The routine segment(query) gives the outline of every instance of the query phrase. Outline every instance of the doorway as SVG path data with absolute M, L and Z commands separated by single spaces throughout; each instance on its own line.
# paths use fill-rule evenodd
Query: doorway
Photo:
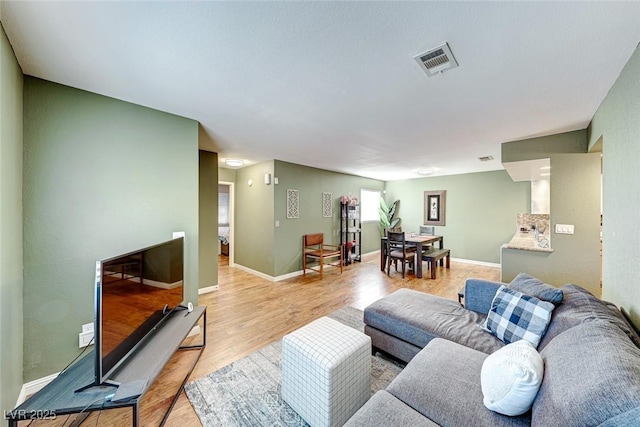
M 224 263 L 230 266 L 234 266 L 234 183 L 221 181 L 220 180 L 218 190 L 218 251 L 219 259 L 224 259 Z

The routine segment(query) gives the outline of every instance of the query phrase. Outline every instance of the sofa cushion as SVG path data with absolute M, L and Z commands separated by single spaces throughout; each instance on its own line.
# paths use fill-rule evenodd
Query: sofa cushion
M 521 340 L 505 346 L 488 356 L 483 363 L 481 371 L 481 386 L 484 398 L 484 404 L 488 409 L 502 414 L 511 416 L 523 414 L 529 410 L 536 396 L 543 378 L 544 368 L 542 358 L 530 342 Z
M 402 402 L 386 391 L 382 390 L 373 395 L 347 422 L 344 426 L 349 427 L 393 426 L 439 427 L 433 422 Z
M 532 408 L 533 416 L 533 425 L 544 426 L 573 426 L 598 425 L 607 421 L 612 425 L 638 425 L 635 417 L 636 424 L 624 423 L 639 414 L 640 402 L 640 350 L 629 339 L 619 327 L 607 321 L 595 319 L 587 321 L 564 332 L 553 339 L 541 352 L 545 365 L 543 382 Z
M 446 340 L 436 338 L 420 351 L 387 388 L 387 391 L 411 407 L 439 425 L 458 426 L 516 426 L 529 425 L 531 421 L 530 413 L 516 417 L 508 417 L 489 410 L 483 404 L 483 398 L 480 381 L 480 373 L 482 365 L 487 355 L 483 353 Z M 376 423 L 371 425 L 385 425 Z
M 484 325 L 486 329 L 507 344 L 523 339 L 527 340 L 537 347 L 548 326 L 554 306 L 548 302 L 542 301 L 534 297 L 521 293 L 501 285 L 496 294 Z
M 519 273 L 511 282 L 509 285 L 510 288 L 527 295 L 533 296 L 543 301 L 552 302 L 555 306 L 561 303 L 563 299 L 563 291 L 560 289 L 545 283 L 536 278 L 524 273 Z
M 633 328 L 629 324 L 620 311 L 616 306 L 610 303 L 602 301 L 585 289 L 577 285 L 567 284 L 562 287 L 564 297 L 563 303 L 554 310 L 548 329 L 545 335 L 542 339 L 538 348 L 539 351 L 545 348 L 554 338 L 568 329 L 584 322 L 598 319 L 608 321 L 620 328 L 639 348 L 640 346 L 640 338 Z
M 435 337 L 440 337 L 486 353 L 491 353 L 505 345 L 493 335 L 485 333 L 481 326 L 487 316 L 465 309 L 455 301 L 439 297 L 427 293 L 402 288 L 388 296 L 369 305 L 364 311 L 364 320 L 365 324 L 410 343 L 418 347 L 422 348 Z

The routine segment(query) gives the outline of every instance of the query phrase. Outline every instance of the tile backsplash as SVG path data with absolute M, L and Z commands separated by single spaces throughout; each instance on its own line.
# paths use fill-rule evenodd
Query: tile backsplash
M 548 214 L 541 214 L 519 213 L 517 216 L 516 232 L 528 232 L 533 230 L 532 226 L 536 226 L 535 227 L 541 235 L 550 235 L 549 224 L 550 219 Z

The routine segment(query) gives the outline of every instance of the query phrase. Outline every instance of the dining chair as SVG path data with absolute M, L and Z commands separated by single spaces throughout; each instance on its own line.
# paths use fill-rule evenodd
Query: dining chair
M 402 277 L 405 278 L 406 269 L 406 265 L 410 264 L 411 268 L 415 270 L 416 248 L 409 246 L 405 240 L 405 232 L 401 232 L 387 231 L 387 247 L 386 251 L 387 255 L 387 275 L 390 275 L 390 266 L 393 261 L 397 272 L 397 262 L 402 261 Z
M 339 245 L 334 245 L 324 244 L 324 237 L 323 233 L 316 233 L 314 234 L 308 234 L 303 236 L 303 252 L 302 256 L 303 260 L 303 276 L 305 276 L 307 269 L 318 271 L 322 280 L 325 265 L 340 267 L 340 272 L 343 273 L 343 251 Z M 315 268 L 307 264 L 307 257 L 318 262 L 319 268 Z M 337 258 L 333 263 L 324 261 L 331 258 Z
M 422 236 L 426 235 L 427 236 L 431 236 L 435 235 L 435 227 L 433 226 L 420 226 L 419 229 L 419 234 Z M 426 244 L 422 246 L 423 253 L 426 251 L 430 250 L 433 246 L 429 244 Z
M 419 230 L 420 235 L 435 235 L 435 227 L 433 226 L 421 226 L 420 225 Z

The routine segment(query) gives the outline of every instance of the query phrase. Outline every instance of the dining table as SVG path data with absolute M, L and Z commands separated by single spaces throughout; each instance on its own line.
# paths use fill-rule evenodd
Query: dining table
M 416 278 L 422 278 L 422 255 L 423 248 L 431 244 L 438 242 L 438 249 L 444 249 L 443 236 L 435 235 L 416 235 L 405 233 L 405 242 L 411 246 L 415 246 L 416 248 L 415 273 Z M 381 271 L 385 271 L 387 259 L 387 245 L 386 243 L 387 237 L 381 237 L 380 266 Z

